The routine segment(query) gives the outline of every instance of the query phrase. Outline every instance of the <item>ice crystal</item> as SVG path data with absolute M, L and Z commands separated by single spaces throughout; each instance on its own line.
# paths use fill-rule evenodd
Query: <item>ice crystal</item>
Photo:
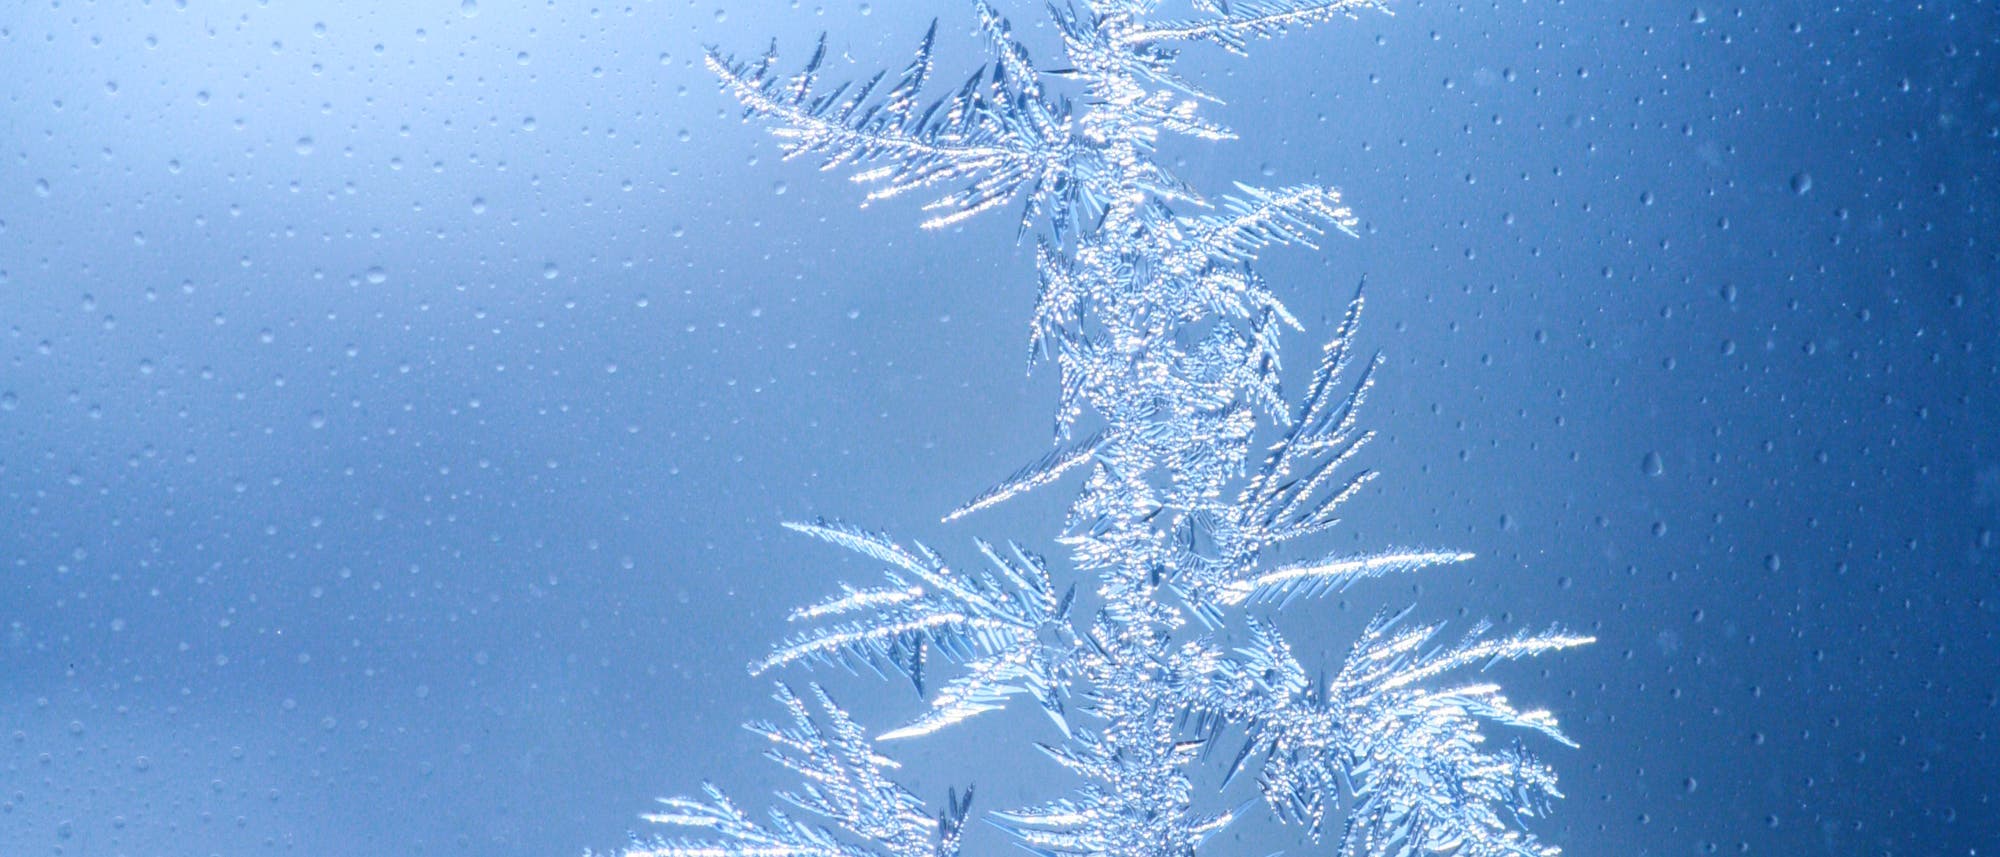
M 1515 708 L 1494 684 L 1450 677 L 1459 672 L 1591 642 L 1558 629 L 1490 637 L 1483 622 L 1449 642 L 1441 625 L 1402 622 L 1408 610 L 1378 614 L 1331 676 L 1307 670 L 1266 612 L 1370 579 L 1470 559 L 1461 552 L 1404 548 L 1271 564 L 1271 548 L 1325 531 L 1372 474 L 1352 466 L 1370 436 L 1357 422 L 1378 361 L 1355 357 L 1358 295 L 1326 345 L 1304 395 L 1293 407 L 1281 389 L 1280 332 L 1304 329 L 1249 265 L 1266 247 L 1311 244 L 1328 228 L 1351 233 L 1357 220 L 1332 187 L 1248 187 L 1209 199 L 1182 181 L 1154 157 L 1163 135 L 1226 140 L 1232 133 L 1203 114 L 1215 100 L 1172 70 L 1181 49 L 1203 41 L 1241 54 L 1255 41 L 1376 7 L 1361 0 L 1194 0 L 1194 18 L 1158 18 L 1154 0 L 1077 0 L 1048 7 L 1067 57 L 1061 69 L 1038 69 L 1000 12 L 981 1 L 974 10 L 993 59 L 962 83 L 928 99 L 936 23 L 899 76 L 825 85 L 825 40 L 797 74 L 778 72 L 775 49 L 746 62 L 712 50 L 707 63 L 753 119 L 771 126 L 787 155 L 850 171 L 872 200 L 927 193 L 925 228 L 944 227 L 1019 199 L 1022 234 L 1034 233 L 1040 285 L 1029 336 L 1031 359 L 1055 363 L 1061 383 L 1053 450 L 944 517 L 949 522 L 1082 471 L 1082 483 L 1058 538 L 1070 556 L 1061 574 L 1027 547 L 976 542 L 982 561 L 962 571 L 927 546 L 827 520 L 787 526 L 880 562 L 883 577 L 794 612 L 803 629 L 751 666 L 752 672 L 828 665 L 905 675 L 930 704 L 908 721 L 871 737 L 815 683 L 805 699 L 779 683 L 786 724 L 751 724 L 805 784 L 759 821 L 709 786 L 705 798 L 669 798 L 651 819 L 688 832 L 634 844 L 627 857 L 953 857 L 959 851 L 972 791 L 947 793 L 934 811 L 890 778 L 896 766 L 877 745 L 934 733 L 1027 696 L 1054 722 L 1061 740 L 1038 747 L 1074 781 L 1067 797 L 988 813 L 988 820 L 1043 857 L 1187 857 L 1255 804 L 1212 810 L 1192 775 L 1202 765 L 1220 769 L 1223 787 L 1249 773 L 1271 814 L 1351 854 L 1556 855 L 1523 826 L 1559 795 L 1553 772 L 1519 741 L 1490 749 L 1484 725 L 1508 726 L 1568 745 L 1550 712 Z

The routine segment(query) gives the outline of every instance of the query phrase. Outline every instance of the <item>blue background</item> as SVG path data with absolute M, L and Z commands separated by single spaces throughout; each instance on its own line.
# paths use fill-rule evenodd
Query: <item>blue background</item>
M 784 632 L 784 611 L 874 570 L 776 525 L 822 514 L 889 529 L 964 557 L 973 535 L 1019 538 L 1049 551 L 1071 482 L 947 527 L 937 517 L 1047 448 L 1054 373 L 1024 371 L 1034 263 L 1004 215 L 924 234 L 913 201 L 868 207 L 845 179 L 781 160 L 700 67 L 705 43 L 755 53 L 774 35 L 792 63 L 827 29 L 836 77 L 900 66 L 931 16 L 940 16 L 940 78 L 954 81 L 982 59 L 960 3 L 236 3 L 10 3 L 0 22 L 0 854 L 567 854 L 619 846 L 654 797 L 717 780 L 751 806 L 784 780 L 737 724 L 775 711 L 743 665 Z M 1992 4 L 1416 2 L 1255 46 L 1249 60 L 1195 48 L 1182 67 L 1220 97 L 1238 143 L 1173 145 L 1164 155 L 1200 187 L 1316 180 L 1341 185 L 1363 218 L 1362 237 L 1271 254 L 1260 267 L 1312 330 L 1290 341 L 1300 371 L 1358 281 L 1368 280 L 1364 343 L 1388 357 L 1368 413 L 1376 480 L 1324 546 L 1426 545 L 1478 551 L 1479 561 L 1294 607 L 1283 621 L 1310 657 L 1333 660 L 1373 609 L 1415 601 L 1431 617 L 1489 616 L 1508 629 L 1558 621 L 1601 638 L 1594 647 L 1496 671 L 1516 700 L 1554 707 L 1584 749 L 1545 747 L 1571 795 L 1538 830 L 1576 854 L 1975 854 L 2000 846 L 2000 334 L 2000 17 Z M 1060 773 L 1027 749 L 1046 724 L 1011 712 L 909 746 L 910 781 L 927 798 L 975 778 L 987 810 L 1060 788 Z M 907 686 L 822 676 L 875 725 L 916 710 Z M 1004 3 L 1039 59 L 1056 62 L 1039 4 Z M 1250 826 L 1225 853 L 1269 853 L 1286 835 Z M 997 831 L 978 829 L 972 854 L 1008 853 Z

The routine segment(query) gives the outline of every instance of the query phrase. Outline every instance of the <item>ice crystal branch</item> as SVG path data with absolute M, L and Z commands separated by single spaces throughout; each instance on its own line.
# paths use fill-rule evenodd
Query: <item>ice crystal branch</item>
M 1328 0 L 1324 2 L 1237 0 L 1198 0 L 1197 6 L 1213 16 L 1205 18 L 1162 22 L 1135 27 L 1121 34 L 1120 40 L 1129 44 L 1148 44 L 1161 42 L 1206 40 L 1217 44 L 1234 53 L 1243 54 L 1250 39 L 1282 36 L 1289 28 L 1321 23 L 1339 17 L 1351 17 L 1359 10 L 1387 11 L 1382 4 L 1368 0 Z
M 924 812 L 922 801 L 887 777 L 897 764 L 874 752 L 862 729 L 816 684 L 809 689 L 824 714 L 823 722 L 812 717 L 805 703 L 785 685 L 778 685 L 775 697 L 790 717 L 787 727 L 758 721 L 746 726 L 772 743 L 767 756 L 800 775 L 805 782 L 799 791 L 778 794 L 780 800 L 829 824 L 800 821 L 780 810 L 772 810 L 764 824 L 740 810 L 714 785 L 705 786 L 707 799 L 662 798 L 662 809 L 645 817 L 656 823 L 710 831 L 718 841 L 662 839 L 624 852 L 630 857 L 955 857 L 972 792 L 947 797 L 945 810 L 935 819 Z
M 1066 106 L 1044 102 L 1036 74 L 1000 18 L 988 9 L 981 19 L 993 38 L 997 57 L 989 76 L 983 68 L 946 95 L 924 103 L 921 95 L 931 75 L 935 22 L 893 88 L 876 98 L 883 74 L 822 93 L 816 87 L 826 54 L 824 38 L 802 70 L 786 78 L 775 74 L 776 44 L 755 62 L 737 62 L 711 50 L 705 61 L 752 116 L 771 120 L 787 159 L 818 154 L 822 170 L 869 164 L 852 176 L 856 182 L 874 185 L 867 199 L 880 200 L 939 184 L 965 182 L 964 186 L 929 202 L 925 208 L 939 212 L 923 223 L 926 228 L 944 227 L 1006 202 L 1025 186 L 1033 186 L 1036 200 L 1063 189 L 1068 145 Z
M 1470 560 L 1470 553 L 1415 547 L 1277 563 L 1273 548 L 1323 533 L 1374 475 L 1353 465 L 1371 437 L 1357 422 L 1380 360 L 1356 353 L 1359 296 L 1331 333 L 1302 396 L 1285 394 L 1279 335 L 1302 326 L 1250 265 L 1262 251 L 1285 244 L 1312 247 L 1327 230 L 1352 234 L 1357 221 L 1336 189 L 1314 185 L 1236 188 L 1210 199 L 1186 184 L 1154 157 L 1164 135 L 1221 141 L 1233 134 L 1203 114 L 1218 102 L 1172 69 L 1184 45 L 1205 42 L 1241 54 L 1250 42 L 1378 7 L 1372 0 L 1194 0 L 1196 18 L 1158 18 L 1154 0 L 1071 0 L 1048 7 L 1065 61 L 1039 68 L 996 8 L 978 1 L 974 10 L 991 62 L 929 100 L 935 22 L 900 75 L 825 85 L 825 40 L 796 74 L 780 74 L 774 50 L 745 61 L 712 50 L 707 63 L 752 119 L 771 127 L 788 158 L 809 157 L 868 186 L 867 201 L 927 193 L 925 228 L 949 226 L 1020 198 L 1022 231 L 1033 231 L 1040 288 L 1029 327 L 1030 361 L 1054 364 L 1059 385 L 1054 448 L 944 516 L 947 523 L 1067 479 L 1078 487 L 1057 540 L 1070 554 L 1061 572 L 1023 546 L 975 541 L 982 561 L 961 570 L 924 545 L 827 520 L 786 526 L 880 564 L 878 584 L 849 586 L 791 616 L 801 627 L 750 668 L 829 667 L 906 676 L 928 703 L 908 721 L 872 737 L 814 684 L 807 702 L 780 684 L 787 723 L 751 725 L 805 784 L 760 821 L 710 787 L 705 798 L 670 798 L 652 819 L 690 832 L 634 846 L 635 857 L 955 857 L 972 793 L 947 792 L 936 813 L 897 783 L 877 744 L 933 734 L 1027 696 L 1054 724 L 1040 751 L 1074 782 L 1066 796 L 985 816 L 1042 857 L 1188 857 L 1259 802 L 1228 807 L 1194 775 L 1219 768 L 1224 789 L 1249 774 L 1270 813 L 1349 854 L 1556 855 L 1526 828 L 1559 795 L 1554 774 L 1519 738 L 1569 745 L 1550 712 L 1514 707 L 1495 684 L 1452 676 L 1591 642 L 1557 628 L 1490 637 L 1483 622 L 1448 643 L 1443 625 L 1405 622 L 1408 609 L 1372 620 L 1331 675 L 1301 662 L 1269 613 L 1379 577 Z M 1511 728 L 1517 740 L 1489 748 L 1489 727 Z

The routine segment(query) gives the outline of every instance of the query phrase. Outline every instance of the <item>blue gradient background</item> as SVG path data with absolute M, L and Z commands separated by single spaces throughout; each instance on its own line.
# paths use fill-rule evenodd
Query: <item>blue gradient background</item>
M 783 632 L 785 610 L 873 570 L 776 524 L 834 514 L 966 554 L 971 536 L 1018 537 L 1049 551 L 1069 484 L 948 527 L 936 517 L 1047 448 L 1053 374 L 1023 371 L 1034 264 L 1004 215 L 925 235 L 911 202 L 862 209 L 848 182 L 778 158 L 700 68 L 704 44 L 756 52 L 773 36 L 794 61 L 827 29 L 836 74 L 900 65 L 930 17 L 939 16 L 941 78 L 978 63 L 969 8 L 953 3 L 411 3 L 37 2 L 0 9 L 0 850 L 0 855 L 545 855 L 619 846 L 654 797 L 715 779 L 753 806 L 782 779 L 737 724 L 774 710 L 742 666 Z M 1331 660 L 1374 608 L 1414 601 L 1430 617 L 1490 616 L 1507 629 L 1559 621 L 1601 638 L 1587 650 L 1494 671 L 1518 700 L 1556 708 L 1584 749 L 1547 748 L 1571 795 L 1538 830 L 1576 854 L 1988 854 L 2000 841 L 2000 544 L 2000 16 L 1992 4 L 1418 3 L 1256 46 L 1249 61 L 1196 48 L 1183 68 L 1229 103 L 1215 112 L 1244 139 L 1167 151 L 1199 187 L 1315 180 L 1341 185 L 1364 219 L 1362 238 L 1272 254 L 1261 267 L 1312 330 L 1291 340 L 1299 370 L 1358 281 L 1368 280 L 1364 342 L 1388 357 L 1368 414 L 1377 479 L 1324 547 L 1416 544 L 1478 551 L 1477 562 L 1296 607 L 1283 620 L 1308 655 Z M 1053 792 L 1062 775 L 1028 749 L 1045 725 L 1012 712 L 909 747 L 911 783 L 928 798 L 975 778 L 986 809 Z M 915 710 L 907 686 L 823 676 L 869 722 Z M 1055 56 L 1038 4 L 1002 4 L 1041 58 Z M 1253 824 L 1217 853 L 1267 854 L 1287 838 Z M 998 832 L 980 829 L 971 853 L 1008 853 Z

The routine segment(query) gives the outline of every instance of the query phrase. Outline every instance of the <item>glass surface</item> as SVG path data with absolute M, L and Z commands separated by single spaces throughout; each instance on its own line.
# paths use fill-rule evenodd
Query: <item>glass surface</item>
M 807 159 L 787 162 L 702 66 L 705 45 L 752 55 L 775 37 L 787 69 L 827 30 L 831 78 L 899 68 L 935 15 L 940 81 L 958 81 L 982 60 L 969 3 L 257 3 L 156 0 L 137 3 L 34 2 L 0 8 L 0 804 L 0 854 L 568 854 L 620 848 L 653 800 L 715 780 L 752 808 L 789 781 L 739 723 L 773 714 L 770 682 L 743 669 L 788 631 L 786 613 L 874 570 L 778 525 L 830 515 L 966 554 L 972 537 L 1017 538 L 1051 554 L 1072 481 L 949 525 L 938 518 L 1049 449 L 1056 377 L 1025 362 L 1036 265 L 1009 209 L 947 229 L 922 232 L 916 198 L 860 206 L 863 190 Z M 1359 282 L 1367 281 L 1362 346 L 1386 358 L 1362 421 L 1378 433 L 1362 464 L 1380 473 L 1319 546 L 1467 549 L 1478 561 L 1358 587 L 1290 620 L 1302 659 L 1334 662 L 1377 607 L 1416 601 L 1434 619 L 1490 617 L 1504 631 L 1561 624 L 1599 638 L 1593 646 L 1495 670 L 1516 701 L 1553 709 L 1582 748 L 1540 747 L 1569 795 L 1535 831 L 1573 854 L 1975 854 L 2000 841 L 2000 333 L 2000 14 L 1991 3 L 1699 5 L 1627 3 L 1400 4 L 1229 53 L 1196 46 L 1179 67 L 1227 103 L 1210 109 L 1240 140 L 1171 143 L 1166 159 L 1199 188 L 1315 181 L 1339 186 L 1362 219 L 1358 237 L 1267 253 L 1258 268 L 1308 329 L 1287 340 L 1295 388 Z M 1043 794 L 1058 771 L 1028 745 L 1039 714 L 1013 711 L 971 732 L 910 742 L 903 760 L 920 795 L 975 779 L 989 808 Z M 817 672 L 861 717 L 886 724 L 920 707 L 908 685 Z M 1040 58 L 1058 55 L 1040 3 L 999 3 Z M 1262 828 L 1215 852 L 1315 851 Z M 967 853 L 1008 853 L 1006 837 L 980 828 Z

